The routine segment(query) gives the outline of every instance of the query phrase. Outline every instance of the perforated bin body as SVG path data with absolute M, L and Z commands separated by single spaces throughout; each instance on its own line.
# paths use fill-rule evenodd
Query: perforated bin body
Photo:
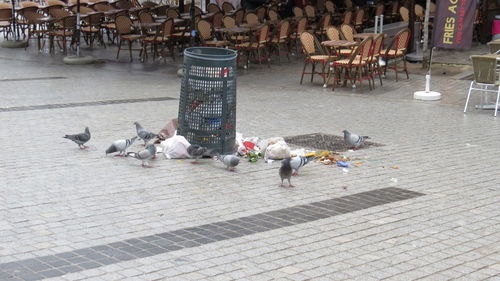
M 236 61 L 237 53 L 232 50 L 220 48 L 200 47 L 193 47 L 185 49 L 184 54 L 183 76 L 180 95 L 178 120 L 179 120 L 178 134 L 184 136 L 190 143 L 201 145 L 220 153 L 232 153 L 234 149 L 236 128 Z

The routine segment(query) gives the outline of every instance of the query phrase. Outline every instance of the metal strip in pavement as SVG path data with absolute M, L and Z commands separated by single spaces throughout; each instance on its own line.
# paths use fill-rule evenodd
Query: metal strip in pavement
M 129 99 L 111 100 L 98 101 L 86 102 L 74 103 L 56 104 L 48 104 L 42 105 L 24 106 L 14 107 L 0 108 L 0 112 L 25 111 L 35 110 L 54 109 L 66 108 L 77 107 L 94 106 L 115 104 L 134 103 L 142 102 L 159 101 L 176 100 L 176 98 L 168 97 L 156 97 L 152 98 Z
M 22 78 L 12 78 L 0 79 L 0 82 L 10 82 L 23 81 L 27 81 L 44 80 L 52 80 L 63 79 L 67 79 L 67 77 L 57 76 L 50 76 L 48 77 L 40 77 Z
M 31 280 L 40 280 L 46 278 L 61 276 L 69 273 L 82 271 L 107 265 L 156 255 L 187 248 L 196 247 L 207 244 L 267 231 L 314 221 L 403 200 L 414 198 L 425 194 L 398 188 L 389 187 L 311 203 L 276 210 L 249 216 L 192 227 L 100 245 L 61 253 L 0 264 L 0 280 L 10 281 Z

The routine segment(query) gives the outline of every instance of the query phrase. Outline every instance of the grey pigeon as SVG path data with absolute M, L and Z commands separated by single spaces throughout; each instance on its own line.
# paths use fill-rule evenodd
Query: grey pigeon
M 148 161 L 155 156 L 156 152 L 156 147 L 152 144 L 148 144 L 144 149 L 137 152 L 128 152 L 125 156 L 132 157 L 133 157 L 142 161 L 142 166 L 150 168 L 153 167 L 149 165 Z
M 146 143 L 150 140 L 154 139 L 155 138 L 159 136 L 143 128 L 138 122 L 134 122 L 135 126 L 136 126 L 137 136 L 143 140 L 144 142 L 145 147 L 146 145 Z
M 304 157 L 306 156 L 296 156 L 291 158 L 290 163 L 291 167 L 293 171 L 292 176 L 294 176 L 298 175 L 298 170 L 302 167 L 304 166 L 315 158 L 314 156 Z
M 90 132 L 88 127 L 86 127 L 84 132 L 82 133 L 70 135 L 65 135 L 63 138 L 69 139 L 78 144 L 78 145 L 80 149 L 84 149 L 88 147 L 84 145 L 84 144 L 90 140 L 91 136 Z
M 369 139 L 369 136 L 361 136 L 351 133 L 348 131 L 347 130 L 343 130 L 344 136 L 344 140 L 346 144 L 349 148 L 356 149 L 364 145 L 364 143 L 365 139 Z
M 290 164 L 291 158 L 287 158 L 281 161 L 282 165 L 279 170 L 279 174 L 281 179 L 281 187 L 284 187 L 283 183 L 284 179 L 287 179 L 289 184 L 289 187 L 295 187 L 291 183 L 292 168 Z
M 129 139 L 123 139 L 114 141 L 109 148 L 105 151 L 106 153 L 106 155 L 111 153 L 120 152 L 116 155 L 118 156 L 122 156 L 126 154 L 126 150 L 129 146 L 133 144 L 138 137 L 136 136 Z
M 194 164 L 198 164 L 198 159 L 202 157 L 203 155 L 209 151 L 207 148 L 196 144 L 192 144 L 187 148 L 187 152 L 190 156 L 190 157 L 195 159 L 196 160 L 190 163 Z
M 234 171 L 235 167 L 239 164 L 240 158 L 236 156 L 231 154 L 227 155 L 222 155 L 218 154 L 217 157 L 217 159 L 221 161 L 227 167 L 225 168 L 231 171 Z

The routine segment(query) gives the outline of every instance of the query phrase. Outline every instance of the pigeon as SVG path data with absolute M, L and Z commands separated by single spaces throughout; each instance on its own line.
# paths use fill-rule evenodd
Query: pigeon
M 364 145 L 364 143 L 365 139 L 369 139 L 369 136 L 361 136 L 348 132 L 350 131 L 345 130 L 343 131 L 344 135 L 344 140 L 346 144 L 349 148 L 356 149 Z
M 207 148 L 196 144 L 192 144 L 187 148 L 187 152 L 190 156 L 190 157 L 195 159 L 196 160 L 190 163 L 194 164 L 199 164 L 198 159 L 202 157 L 203 155 L 209 151 Z
M 281 161 L 282 165 L 279 170 L 279 174 L 281 179 L 281 187 L 284 187 L 283 183 L 284 179 L 287 179 L 289 184 L 289 187 L 295 187 L 291 183 L 292 168 L 290 164 L 291 158 L 287 158 Z
M 90 132 L 88 127 L 86 127 L 84 132 L 79 134 L 67 135 L 66 134 L 63 138 L 69 139 L 76 143 L 79 147 L 80 149 L 84 149 L 88 147 L 84 145 L 84 144 L 90 140 L 91 136 Z
M 136 135 L 135 137 L 128 139 L 123 139 L 114 141 L 109 148 L 105 151 L 106 153 L 106 155 L 111 153 L 120 152 L 116 155 L 118 156 L 122 156 L 126 154 L 126 150 L 129 146 L 133 144 L 138 137 Z
M 155 138 L 159 136 L 143 128 L 138 122 L 134 122 L 135 126 L 136 126 L 137 136 L 143 140 L 144 142 L 145 147 L 146 145 L 146 143 L 150 140 Z
M 314 159 L 315 159 L 315 156 L 310 156 L 308 157 L 302 156 L 291 157 L 290 164 L 291 166 L 293 171 L 292 176 L 294 176 L 298 175 L 298 170 Z
M 148 160 L 149 160 L 155 156 L 156 152 L 156 147 L 152 144 L 148 144 L 144 149 L 137 152 L 129 152 L 125 155 L 128 157 L 133 157 L 142 161 L 142 167 L 152 168 L 153 167 L 149 165 Z
M 222 155 L 218 154 L 217 156 L 217 160 L 219 160 L 226 165 L 226 169 L 231 170 L 229 171 L 234 171 L 235 167 L 239 164 L 240 158 L 236 156 L 231 154 L 227 155 Z

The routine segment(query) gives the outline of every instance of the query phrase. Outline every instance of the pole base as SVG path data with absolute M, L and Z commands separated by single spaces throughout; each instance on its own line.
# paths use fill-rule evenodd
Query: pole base
M 68 56 L 63 58 L 63 62 L 66 64 L 71 65 L 83 65 L 95 63 L 96 61 L 97 60 L 90 56 L 82 56 L 84 57 L 76 56 Z
M 18 40 L 5 40 L 7 41 L 3 41 L 1 45 L 4 48 L 24 48 L 28 47 L 28 41 Z
M 414 93 L 414 99 L 419 100 L 431 101 L 440 100 L 441 98 L 441 93 L 433 91 L 425 92 L 427 91 L 417 91 L 415 92 Z
M 414 52 L 406 55 L 406 59 L 410 62 L 422 62 L 424 58 L 423 57 L 423 53 L 421 52 Z

